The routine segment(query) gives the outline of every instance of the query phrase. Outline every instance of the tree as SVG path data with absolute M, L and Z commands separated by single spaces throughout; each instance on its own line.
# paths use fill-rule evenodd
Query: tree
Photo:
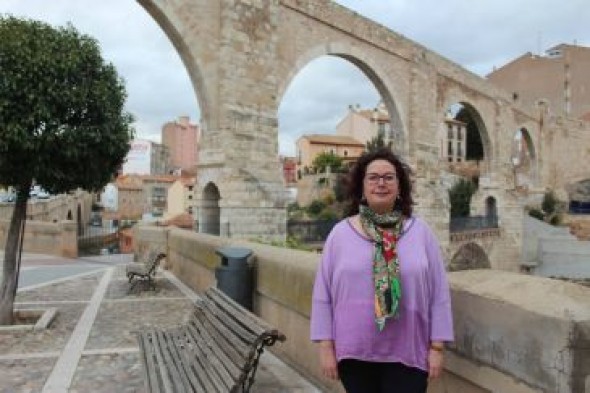
M 470 214 L 470 204 L 471 198 L 474 193 L 476 189 L 475 185 L 470 181 L 465 179 L 461 179 L 450 188 L 449 193 L 449 197 L 451 205 L 451 217 L 468 217 Z
M 318 170 L 319 173 L 325 172 L 327 167 L 331 167 L 331 170 L 335 171 L 341 168 L 343 161 L 343 159 L 332 152 L 322 152 L 316 156 L 312 163 L 314 167 Z
M 372 152 L 380 149 L 381 148 L 386 147 L 390 149 L 391 150 L 393 145 L 392 141 L 389 141 L 386 145 L 383 133 L 378 133 L 377 136 L 373 137 L 371 140 L 366 142 L 365 150 L 368 152 Z
M 123 110 L 126 95 L 124 85 L 113 65 L 103 62 L 98 44 L 93 38 L 79 33 L 71 25 L 55 28 L 41 22 L 0 15 L 0 183 L 14 186 L 17 196 L 6 240 L 2 282 L 0 289 L 0 324 L 12 324 L 13 310 L 20 266 L 19 237 L 23 236 L 27 204 L 31 184 L 37 184 L 51 193 L 62 193 L 78 188 L 96 191 L 106 184 L 123 162 L 134 134 L 131 126 L 132 116 Z

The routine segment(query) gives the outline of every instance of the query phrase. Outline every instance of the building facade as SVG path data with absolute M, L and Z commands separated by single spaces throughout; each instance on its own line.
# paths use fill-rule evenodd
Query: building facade
M 168 189 L 167 206 L 165 217 L 170 218 L 177 216 L 184 213 L 192 214 L 194 207 L 194 188 L 196 180 L 195 178 L 181 177 L 174 182 Z
M 198 162 L 198 145 L 200 137 L 200 130 L 198 126 L 190 123 L 190 118 L 187 116 L 181 116 L 177 121 L 169 122 L 164 125 L 162 129 L 162 144 L 169 149 L 170 157 L 170 162 L 172 170 L 181 170 L 194 169 Z
M 395 140 L 395 133 L 391 125 L 389 114 L 386 107 L 383 103 L 379 103 L 374 109 L 363 109 L 358 106 L 349 105 L 349 110 L 345 117 L 338 124 L 336 128 L 336 134 L 340 136 L 346 136 L 354 139 L 364 144 L 371 140 L 379 135 L 383 136 L 384 140 L 389 141 Z
M 298 178 L 300 173 L 304 173 L 310 171 L 313 166 L 314 159 L 321 153 L 333 153 L 343 159 L 345 163 L 355 161 L 363 152 L 366 145 L 348 136 L 316 134 L 304 135 L 299 138 L 296 143 L 297 147 L 297 164 Z
M 163 175 L 168 173 L 170 169 L 170 152 L 167 146 L 144 139 L 135 139 L 130 143 L 130 148 L 122 168 L 122 174 L 127 175 L 133 174 L 138 175 Z
M 489 81 L 511 93 L 513 101 L 517 104 L 523 105 L 528 110 L 537 109 L 540 104 L 546 105 L 550 109 L 550 114 L 575 118 L 580 118 L 586 115 L 590 117 L 590 48 L 576 45 L 561 44 L 547 50 L 544 55 L 535 55 L 529 52 L 487 75 Z

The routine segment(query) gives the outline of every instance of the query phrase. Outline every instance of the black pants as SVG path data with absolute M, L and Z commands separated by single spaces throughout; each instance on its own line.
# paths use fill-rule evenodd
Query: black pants
M 343 359 L 338 364 L 338 370 L 341 381 L 347 393 L 425 393 L 427 388 L 428 373 L 420 369 L 409 367 L 400 363 L 389 363 L 369 362 L 352 359 Z

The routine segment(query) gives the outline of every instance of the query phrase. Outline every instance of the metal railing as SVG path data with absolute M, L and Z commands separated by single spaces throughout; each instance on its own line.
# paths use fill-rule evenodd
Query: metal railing
M 469 217 L 452 217 L 450 220 L 450 226 L 449 228 L 450 232 L 458 232 L 479 230 L 481 229 L 498 228 L 498 216 L 471 216 Z
M 339 220 L 337 219 L 332 219 L 330 220 L 320 220 L 308 221 L 292 220 L 287 222 L 287 234 L 296 238 L 303 242 L 324 242 L 332 229 L 336 225 Z
M 78 244 L 78 252 L 79 256 L 98 255 L 105 252 L 112 253 L 116 253 L 120 252 L 119 238 L 118 233 L 118 228 L 107 228 L 90 226 L 92 227 L 84 228 L 83 232 L 79 235 L 77 240 Z

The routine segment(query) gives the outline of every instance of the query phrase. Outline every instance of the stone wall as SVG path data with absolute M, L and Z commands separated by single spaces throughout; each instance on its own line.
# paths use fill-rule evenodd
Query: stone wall
M 513 273 L 490 270 L 476 270 L 448 274 L 452 289 L 456 342 L 446 353 L 446 371 L 443 378 L 430 386 L 429 393 L 482 393 L 499 392 L 522 393 L 582 393 L 590 388 L 590 302 L 590 288 L 568 283 Z M 220 263 L 215 251 L 218 247 L 231 245 L 250 248 L 255 252 L 249 261 L 254 267 L 254 312 L 286 333 L 287 341 L 272 350 L 280 357 L 327 391 L 339 391 L 338 385 L 328 384 L 320 377 L 316 349 L 309 341 L 309 321 L 312 287 L 319 256 L 313 253 L 279 248 L 179 230 L 153 227 L 141 227 L 136 230 L 138 251 L 166 244 L 169 269 L 187 285 L 199 293 L 215 283 L 215 267 Z
M 572 279 L 590 279 L 590 241 L 576 238 L 567 227 L 556 227 L 528 216 L 524 216 L 524 224 L 526 229 L 523 241 L 523 265 L 536 275 L 548 277 L 560 277 Z
M 25 227 L 25 235 L 23 243 L 23 251 L 33 253 L 45 254 L 61 256 L 69 258 L 75 258 L 78 256 L 77 237 L 77 224 L 73 221 L 61 221 L 57 223 L 34 221 L 27 221 Z M 0 247 L 4 248 L 10 221 L 8 220 L 0 220 Z

